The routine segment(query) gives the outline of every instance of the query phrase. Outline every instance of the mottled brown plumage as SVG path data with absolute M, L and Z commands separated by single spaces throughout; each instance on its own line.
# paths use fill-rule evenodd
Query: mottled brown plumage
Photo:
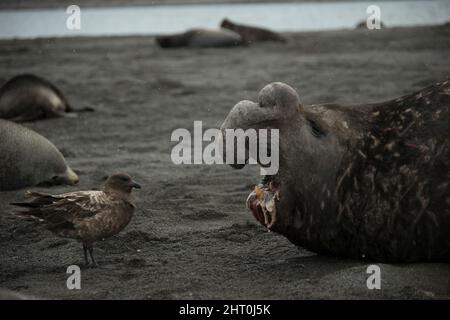
M 26 195 L 33 198 L 32 202 L 22 203 L 12 203 L 12 205 L 29 208 L 27 211 L 18 212 L 17 215 L 23 218 L 29 218 L 40 221 L 52 232 L 62 237 L 72 238 L 80 241 L 83 245 L 86 265 L 88 264 L 87 251 L 89 251 L 93 264 L 97 265 L 93 256 L 93 246 L 94 242 L 113 236 L 125 228 L 131 220 L 135 207 L 134 197 L 131 192 L 133 188 L 141 188 L 127 174 L 114 174 L 108 178 L 102 191 L 79 191 L 56 195 L 28 191 Z

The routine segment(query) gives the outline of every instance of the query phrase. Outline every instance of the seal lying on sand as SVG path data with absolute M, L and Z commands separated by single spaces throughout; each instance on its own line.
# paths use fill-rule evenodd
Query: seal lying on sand
M 266 176 L 250 195 L 246 204 L 260 223 L 285 236 L 293 243 L 318 253 L 390 262 L 433 261 L 450 261 L 450 87 L 447 81 L 425 88 L 415 93 L 382 103 L 348 106 L 334 104 L 312 105 L 302 105 L 295 90 L 283 83 L 273 83 L 260 90 L 258 102 L 241 101 L 232 109 L 222 125 L 222 130 L 240 128 L 244 129 L 279 128 L 279 170 L 276 175 Z
M 114 174 L 106 180 L 103 191 L 79 191 L 58 195 L 36 192 L 30 192 L 26 194 L 34 199 L 30 202 L 11 204 L 29 209 L 17 213 L 18 217 L 35 219 L 44 223 L 49 230 L 62 237 L 77 239 L 83 244 L 85 263 L 89 264 L 87 254 L 88 250 L 93 264 L 96 265 L 93 253 L 93 243 L 116 234 L 128 225 L 135 209 L 134 198 L 131 192 L 133 188 L 140 188 L 140 185 L 135 182 L 126 174 Z
M 239 34 L 242 38 L 245 43 L 248 44 L 256 42 L 270 41 L 274 41 L 285 42 L 288 40 L 279 34 L 266 29 L 250 26 L 236 24 L 227 19 L 224 19 L 221 24 L 221 27 L 227 29 L 231 30 Z
M 91 107 L 78 110 L 74 110 L 68 103 L 66 98 L 60 90 L 47 80 L 32 74 L 23 74 L 12 78 L 3 85 L 0 89 L 0 118 L 7 119 L 14 121 L 31 121 L 39 119 L 55 117 L 73 117 L 77 115 L 72 111 L 92 111 Z
M 0 190 L 10 190 L 17 189 L 28 186 L 34 186 L 41 183 L 46 183 L 59 184 L 63 183 L 70 184 L 76 184 L 79 179 L 78 177 L 67 164 L 62 154 L 52 143 L 42 136 L 35 132 L 22 126 L 9 121 L 0 119 Z
M 241 37 L 236 33 L 232 31 L 224 29 L 211 30 L 205 29 L 195 29 L 179 34 L 163 36 L 157 36 L 156 39 L 157 43 L 163 48 L 190 47 L 204 48 L 209 47 L 228 47 L 237 46 L 243 44 Z

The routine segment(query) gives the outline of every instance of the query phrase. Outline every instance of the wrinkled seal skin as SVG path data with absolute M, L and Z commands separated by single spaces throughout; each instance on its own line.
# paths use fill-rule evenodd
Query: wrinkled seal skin
M 241 36 L 243 40 L 246 44 L 250 44 L 256 42 L 272 41 L 285 42 L 288 40 L 279 34 L 269 30 L 262 28 L 250 26 L 236 24 L 227 19 L 224 19 L 221 24 L 221 27 L 227 29 L 231 30 L 237 33 Z
M 55 184 L 76 184 L 79 179 L 78 177 L 67 164 L 61 152 L 48 140 L 39 134 L 16 123 L 0 119 L 0 190 L 12 190 L 44 183 Z
M 280 132 L 280 169 L 276 176 L 264 177 L 281 183 L 280 200 L 277 204 L 277 220 L 271 229 L 285 236 L 293 243 L 318 253 L 383 262 L 450 261 L 450 155 L 449 151 L 450 137 L 450 83 L 446 81 L 425 88 L 415 93 L 382 103 L 348 106 L 330 104 L 303 106 L 295 90 L 283 83 L 273 83 L 263 88 L 259 94 L 259 102 L 241 101 L 231 111 L 222 126 L 222 130 L 237 128 L 278 128 Z M 261 222 L 261 215 L 253 214 Z
M 0 89 L 0 118 L 7 119 L 14 121 L 30 121 L 47 118 L 67 116 L 66 112 L 71 112 L 72 110 L 65 97 L 59 89 L 47 80 L 32 74 L 23 74 L 12 78 L 3 85 Z
M 196 48 L 219 47 L 231 47 L 244 44 L 239 34 L 229 30 L 223 29 L 214 30 L 202 29 L 193 29 L 180 34 L 177 34 L 165 36 L 157 36 L 156 40 L 160 47 L 165 48 L 190 47 Z

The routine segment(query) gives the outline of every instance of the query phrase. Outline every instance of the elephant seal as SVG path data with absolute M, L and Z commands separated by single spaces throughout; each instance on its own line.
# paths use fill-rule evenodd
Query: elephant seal
M 223 29 L 212 30 L 206 29 L 193 29 L 180 34 L 169 35 L 165 36 L 157 36 L 156 40 L 160 47 L 165 48 L 190 47 L 196 48 L 219 47 L 231 47 L 243 44 L 242 39 L 239 34 L 229 30 Z
M 285 236 L 293 243 L 317 253 L 383 262 L 450 261 L 450 89 L 449 80 L 432 85 L 414 93 L 381 103 L 347 106 L 335 104 L 303 105 L 294 89 L 283 83 L 271 83 L 260 91 L 258 102 L 240 101 L 230 112 L 221 127 L 222 133 L 226 129 L 258 129 L 279 128 L 279 169 L 277 174 L 265 177 L 247 199 L 247 205 L 260 223 Z
M 67 164 L 61 152 L 48 140 L 39 134 L 16 123 L 0 119 L 0 190 L 12 190 L 44 183 L 55 184 L 76 184 L 79 179 L 78 177 Z
M 237 33 L 241 36 L 243 40 L 246 44 L 250 44 L 255 42 L 272 41 L 285 42 L 288 40 L 279 34 L 266 29 L 250 26 L 236 24 L 227 19 L 224 19 L 221 24 L 221 27 L 227 29 L 231 30 Z
M 7 81 L 0 89 L 0 118 L 16 121 L 31 121 L 45 118 L 60 117 L 76 117 L 75 111 L 94 111 L 88 107 L 76 110 L 70 106 L 66 98 L 63 94 L 57 87 L 47 80 L 32 74 L 23 74 L 14 77 Z

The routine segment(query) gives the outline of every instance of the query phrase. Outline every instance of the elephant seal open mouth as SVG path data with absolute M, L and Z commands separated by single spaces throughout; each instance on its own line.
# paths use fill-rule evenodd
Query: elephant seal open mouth
M 273 226 L 276 221 L 277 217 L 277 211 L 276 204 L 280 199 L 280 191 L 279 189 L 280 185 L 273 180 L 267 178 L 261 185 L 255 186 L 254 192 L 251 192 L 247 199 L 246 204 L 248 209 L 250 209 L 254 216 L 258 221 L 269 229 Z
M 271 83 L 260 91 L 257 102 L 243 100 L 233 107 L 221 126 L 222 133 L 228 129 L 279 129 L 279 171 L 274 175 L 266 175 L 247 198 L 247 206 L 261 224 L 273 231 L 282 234 L 295 244 L 317 253 L 388 262 L 432 261 L 450 261 L 450 102 L 450 83 L 446 81 L 430 86 L 412 94 L 381 103 L 349 106 L 334 104 L 302 105 L 298 95 L 294 89 L 283 83 Z M 240 169 L 244 165 L 232 165 Z

